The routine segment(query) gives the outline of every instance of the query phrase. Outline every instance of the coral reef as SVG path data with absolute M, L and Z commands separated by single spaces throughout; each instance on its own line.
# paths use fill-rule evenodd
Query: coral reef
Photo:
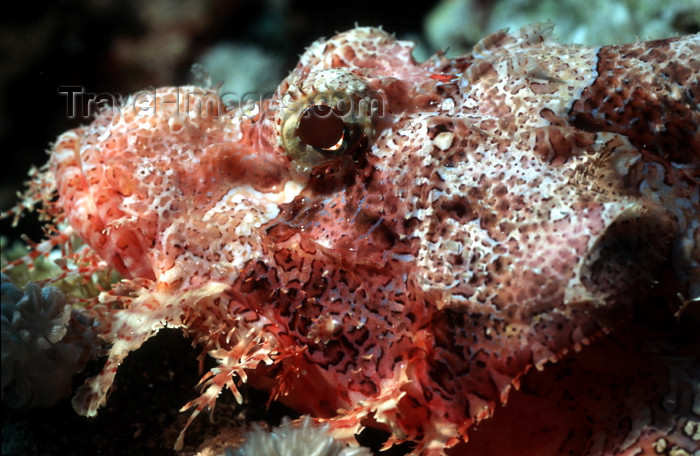
M 560 42 L 590 45 L 601 45 L 627 42 L 632 37 L 649 40 L 680 34 L 697 32 L 700 25 L 700 3 L 694 0 L 673 0 L 661 2 L 645 0 L 594 0 L 583 2 L 572 0 L 547 0 L 543 1 L 529 0 L 501 0 L 493 2 L 486 2 L 479 0 L 443 0 L 425 17 L 424 30 L 428 43 L 437 48 L 449 48 L 452 56 L 465 52 L 485 34 L 503 28 L 513 29 L 546 19 L 557 23 L 557 35 Z
M 367 448 L 357 447 L 352 447 L 331 437 L 329 433 L 330 426 L 326 425 L 321 426 L 315 425 L 310 417 L 305 416 L 300 423 L 294 424 L 286 418 L 280 426 L 268 432 L 256 425 L 252 431 L 246 435 L 246 442 L 238 449 L 227 449 L 224 454 L 228 456 L 370 456 L 371 452 Z
M 69 305 L 63 292 L 52 286 L 41 287 L 35 283 L 28 283 L 23 290 L 15 286 L 6 275 L 2 273 L 2 401 L 9 406 L 15 408 L 44 407 L 53 405 L 59 400 L 70 396 L 72 377 L 83 368 L 91 353 L 95 339 L 90 320 Z
M 221 84 L 220 93 L 226 103 L 238 102 L 246 95 L 256 101 L 263 94 L 268 94 L 274 91 L 283 74 L 282 65 L 282 58 L 278 55 L 265 51 L 257 46 L 232 43 L 223 43 L 213 47 L 200 57 L 199 61 L 204 69 L 209 75 L 213 84 Z

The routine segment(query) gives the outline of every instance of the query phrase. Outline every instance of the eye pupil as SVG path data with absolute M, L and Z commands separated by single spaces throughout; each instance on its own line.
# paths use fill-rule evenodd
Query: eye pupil
M 337 151 L 342 147 L 345 136 L 345 127 L 343 119 L 337 112 L 327 105 L 315 105 L 308 108 L 300 118 L 297 133 L 300 140 L 304 143 L 318 150 L 332 152 Z

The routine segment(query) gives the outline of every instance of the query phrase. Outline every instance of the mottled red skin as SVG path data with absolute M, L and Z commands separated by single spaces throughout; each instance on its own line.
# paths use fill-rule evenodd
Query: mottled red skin
M 569 122 L 578 128 L 589 131 L 609 131 L 619 133 L 627 137 L 636 148 L 647 151 L 651 155 L 658 155 L 673 162 L 693 164 L 696 168 L 700 159 L 700 138 L 697 132 L 697 113 L 700 96 L 700 83 L 697 79 L 697 68 L 688 63 L 688 57 L 681 54 L 673 46 L 674 40 L 667 39 L 650 42 L 644 47 L 636 46 L 608 46 L 599 51 L 599 62 L 596 69 L 599 75 L 595 82 L 585 89 L 580 99 L 575 102 L 569 114 Z M 653 67 L 654 79 L 650 85 L 645 80 L 649 75 L 649 66 Z M 658 124 L 657 128 L 649 127 Z
M 520 389 L 511 394 L 506 405 L 497 408 L 492 419 L 484 421 L 471 429 L 469 442 L 456 447 L 447 454 L 466 456 L 499 456 L 508 455 L 531 456 L 557 454 L 583 455 L 596 454 L 651 455 L 668 454 L 691 455 L 698 446 L 697 408 L 693 410 L 700 365 L 697 355 L 698 347 L 696 342 L 692 351 L 667 353 L 659 342 L 669 336 L 634 328 L 602 339 L 578 353 L 567 357 L 542 372 L 534 372 L 524 377 Z
M 669 371 L 663 360 L 649 361 L 632 341 L 620 348 L 581 347 L 626 321 L 652 292 L 664 299 L 696 299 L 699 285 L 698 92 L 700 37 L 694 36 L 596 49 L 558 45 L 547 37 L 547 28 L 531 27 L 512 35 L 499 32 L 484 39 L 470 55 L 450 60 L 438 57 L 417 65 L 410 56 L 411 46 L 375 29 L 358 29 L 313 44 L 277 92 L 249 117 L 220 106 L 204 114 L 184 103 L 186 91 L 216 102 L 215 94 L 193 87 L 161 89 L 157 99 L 135 100 L 100 115 L 92 125 L 63 134 L 54 146 L 51 165 L 59 196 L 57 222 L 66 218 L 78 235 L 127 279 L 100 298 L 114 307 L 100 312 L 105 339 L 113 344 L 106 367 L 79 391 L 73 404 L 79 412 L 92 416 L 103 403 L 120 361 L 162 326 L 181 326 L 221 365 L 204 376 L 205 392 L 186 408 L 212 407 L 221 389 L 247 380 L 298 410 L 329 421 L 335 435 L 349 438 L 364 424 L 390 429 L 393 441 L 414 440 L 420 454 L 438 454 L 471 436 L 473 425 L 490 417 L 532 366 L 553 373 L 514 396 L 512 414 L 498 410 L 536 449 L 553 443 L 537 431 L 561 442 L 546 454 L 614 454 L 651 448 L 662 435 L 689 449 L 696 444 L 683 426 L 699 420 L 684 389 L 698 386 L 697 366 L 685 361 Z M 337 160 L 316 166 L 284 131 L 296 111 L 284 108 L 289 100 L 304 104 L 310 95 L 331 89 L 348 97 L 380 99 L 381 108 L 362 135 Z M 579 392 L 558 423 L 585 412 L 588 433 L 570 434 L 568 425 L 549 435 L 540 419 L 520 420 L 518 414 L 541 403 L 541 416 L 554 416 L 558 378 L 565 378 L 565 391 Z M 647 369 L 652 373 L 609 418 L 600 398 L 619 397 L 611 379 Z M 579 350 L 583 366 L 597 366 L 603 352 L 619 360 L 601 368 L 599 388 L 586 388 L 562 366 L 577 362 Z M 682 408 L 662 413 L 655 403 L 670 391 L 682 395 Z M 634 420 L 648 409 L 676 425 L 659 431 L 658 420 Z M 489 446 L 475 438 L 470 452 Z M 612 424 L 630 421 L 631 426 L 611 429 Z

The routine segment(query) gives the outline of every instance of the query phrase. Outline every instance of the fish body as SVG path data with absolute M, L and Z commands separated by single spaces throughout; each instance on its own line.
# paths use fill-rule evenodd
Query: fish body
M 181 327 L 219 365 L 204 375 L 202 396 L 185 406 L 196 414 L 212 406 L 224 387 L 240 398 L 237 385 L 247 381 L 293 408 L 330 424 L 333 435 L 350 440 L 366 424 L 391 431 L 387 446 L 405 440 L 416 442 L 415 454 L 441 454 L 457 444 L 474 454 L 492 444 L 494 454 L 510 454 L 489 436 L 489 421 L 530 442 L 533 454 L 550 444 L 548 454 L 609 454 L 663 447 L 691 448 L 698 443 L 698 365 L 688 356 L 673 366 L 639 352 L 639 332 L 611 343 L 607 334 L 624 334 L 636 310 L 659 298 L 674 308 L 692 305 L 700 293 L 700 113 L 700 35 L 614 46 L 588 47 L 557 44 L 549 26 L 538 25 L 487 36 L 467 55 L 451 59 L 438 55 L 420 64 L 411 57 L 412 45 L 375 28 L 359 28 L 313 43 L 270 99 L 230 107 L 211 89 L 190 86 L 161 88 L 132 95 L 123 105 L 104 110 L 91 124 L 62 134 L 53 146 L 49 173 L 58 196 L 53 218 L 87 243 L 105 267 L 116 269 L 125 279 L 98 298 L 103 337 L 111 346 L 105 368 L 78 390 L 73 404 L 79 413 L 93 416 L 104 403 L 121 360 L 163 327 Z M 647 376 L 609 418 L 600 398 L 619 397 L 613 383 L 641 371 Z M 677 409 L 658 413 L 661 391 L 679 396 Z M 571 423 L 548 432 L 546 415 Z M 540 415 L 521 421 L 517 414 L 536 409 L 542 403 Z M 565 401 L 572 416 L 552 412 Z M 600 367 L 605 353 L 621 361 Z M 565 385 L 559 398 L 556 377 Z M 592 420 L 573 420 L 585 412 Z

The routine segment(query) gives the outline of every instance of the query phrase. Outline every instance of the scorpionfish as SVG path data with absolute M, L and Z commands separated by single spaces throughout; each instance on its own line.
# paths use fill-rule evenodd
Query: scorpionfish
M 678 354 L 640 347 L 655 337 L 654 329 L 630 330 L 640 312 L 680 311 L 696 304 L 700 293 L 700 86 L 700 35 L 600 47 L 560 45 L 551 38 L 551 25 L 533 25 L 512 33 L 500 31 L 487 36 L 467 55 L 450 59 L 440 53 L 421 64 L 412 58 L 413 45 L 375 28 L 359 28 L 313 43 L 271 98 L 230 104 L 214 89 L 193 86 L 167 87 L 135 94 L 120 106 L 103 108 L 91 124 L 63 133 L 53 145 L 48 168 L 36 176 L 32 196 L 43 200 L 57 230 L 37 248 L 36 255 L 60 244 L 81 266 L 70 272 L 85 275 L 110 267 L 124 278 L 91 304 L 109 352 L 104 368 L 79 389 L 72 403 L 78 412 L 91 417 L 104 404 L 121 360 L 164 327 L 180 327 L 218 364 L 202 377 L 200 397 L 185 405 L 194 418 L 228 388 L 240 402 L 239 385 L 245 381 L 299 412 L 330 425 L 332 435 L 349 441 L 366 425 L 390 432 L 385 447 L 410 440 L 414 454 L 695 454 L 700 438 L 700 368 L 696 351 Z M 89 246 L 71 253 L 69 243 L 77 237 Z

